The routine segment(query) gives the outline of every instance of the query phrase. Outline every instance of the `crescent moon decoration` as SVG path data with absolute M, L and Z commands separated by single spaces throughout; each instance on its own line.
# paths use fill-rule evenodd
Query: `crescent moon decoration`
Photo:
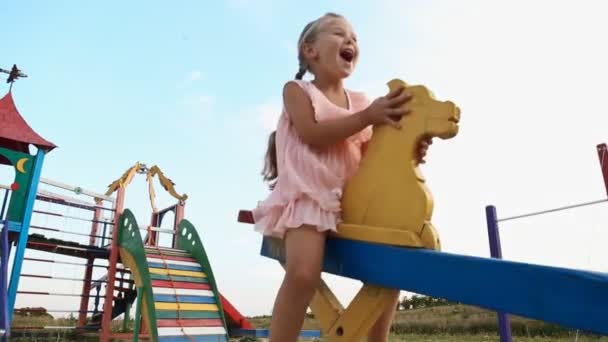
M 24 166 L 26 161 L 27 163 L 28 159 L 29 158 L 20 158 L 15 165 L 15 168 L 21 173 L 25 173 L 25 169 Z

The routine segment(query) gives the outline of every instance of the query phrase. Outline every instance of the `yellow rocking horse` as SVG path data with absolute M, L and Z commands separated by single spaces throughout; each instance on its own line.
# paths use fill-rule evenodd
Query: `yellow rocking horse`
M 410 86 L 397 78 L 387 83 L 391 91 L 403 85 L 413 96 L 408 104 L 412 111 L 401 119 L 403 129 L 397 130 L 386 125 L 374 127 L 374 133 L 356 175 L 347 182 L 342 199 L 342 221 L 333 237 L 401 246 L 416 247 L 440 250 L 440 237 L 431 222 L 433 199 L 419 168 L 416 156 L 416 149 L 420 140 L 426 137 L 438 137 L 442 139 L 449 139 L 457 135 L 459 128 L 460 110 L 454 103 L 437 101 L 428 89 L 420 85 Z M 328 341 L 359 341 L 368 331 L 388 305 L 392 304 L 400 289 L 390 289 L 364 284 L 346 310 L 322 279 L 310 306 Z
M 408 86 L 401 80 L 395 79 L 387 83 L 391 91 L 403 85 L 413 96 L 407 105 L 411 108 L 411 113 L 400 119 L 404 129 L 398 130 L 385 125 L 375 127 L 373 135 L 356 175 L 347 182 L 342 200 L 342 223 L 338 228 L 338 236 L 344 238 L 395 245 L 440 249 L 440 241 L 437 233 L 430 221 L 433 208 L 432 196 L 419 169 L 416 154 L 416 149 L 420 140 L 426 137 L 437 137 L 448 140 L 458 134 L 460 111 L 454 103 L 437 101 L 428 89 L 420 85 Z

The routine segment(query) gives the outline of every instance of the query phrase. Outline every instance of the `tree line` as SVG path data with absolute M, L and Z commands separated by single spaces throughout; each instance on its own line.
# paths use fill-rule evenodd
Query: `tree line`
M 441 306 L 454 305 L 459 303 L 449 301 L 445 299 L 428 296 L 414 294 L 410 297 L 405 296 L 398 302 L 397 309 L 399 311 L 410 310 L 415 309 L 432 307 Z

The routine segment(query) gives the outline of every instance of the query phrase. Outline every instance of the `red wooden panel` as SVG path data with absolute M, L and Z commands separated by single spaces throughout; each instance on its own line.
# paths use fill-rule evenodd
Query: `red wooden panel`
M 174 256 L 167 255 L 151 254 L 147 254 L 148 259 L 149 258 L 153 258 L 158 259 L 161 264 L 163 259 L 168 260 L 184 261 L 198 263 L 196 259 L 188 257 Z
M 255 223 L 254 220 L 253 215 L 251 211 L 244 210 L 240 210 L 238 216 L 238 222 L 245 223 L 253 224 Z
M 209 284 L 201 283 L 174 282 L 166 280 L 152 280 L 152 287 L 175 288 L 189 289 L 193 289 L 210 290 L 211 288 Z
M 605 187 L 607 193 L 608 195 L 608 150 L 607 145 L 604 143 L 598 145 L 597 148 L 600 165 L 603 176 Z
M 253 325 L 223 296 L 220 293 L 222 306 L 226 316 L 236 324 L 239 328 L 244 329 L 254 329 Z

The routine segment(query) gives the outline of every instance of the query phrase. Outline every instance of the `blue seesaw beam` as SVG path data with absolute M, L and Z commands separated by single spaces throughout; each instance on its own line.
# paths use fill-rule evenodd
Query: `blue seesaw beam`
M 608 274 L 462 255 L 427 250 L 389 246 L 331 237 L 327 240 L 324 264 L 324 272 L 358 280 L 367 283 L 390 288 L 395 288 L 485 308 L 495 311 L 504 312 L 608 336 Z M 279 241 L 265 236 L 260 255 L 284 262 L 284 250 Z

